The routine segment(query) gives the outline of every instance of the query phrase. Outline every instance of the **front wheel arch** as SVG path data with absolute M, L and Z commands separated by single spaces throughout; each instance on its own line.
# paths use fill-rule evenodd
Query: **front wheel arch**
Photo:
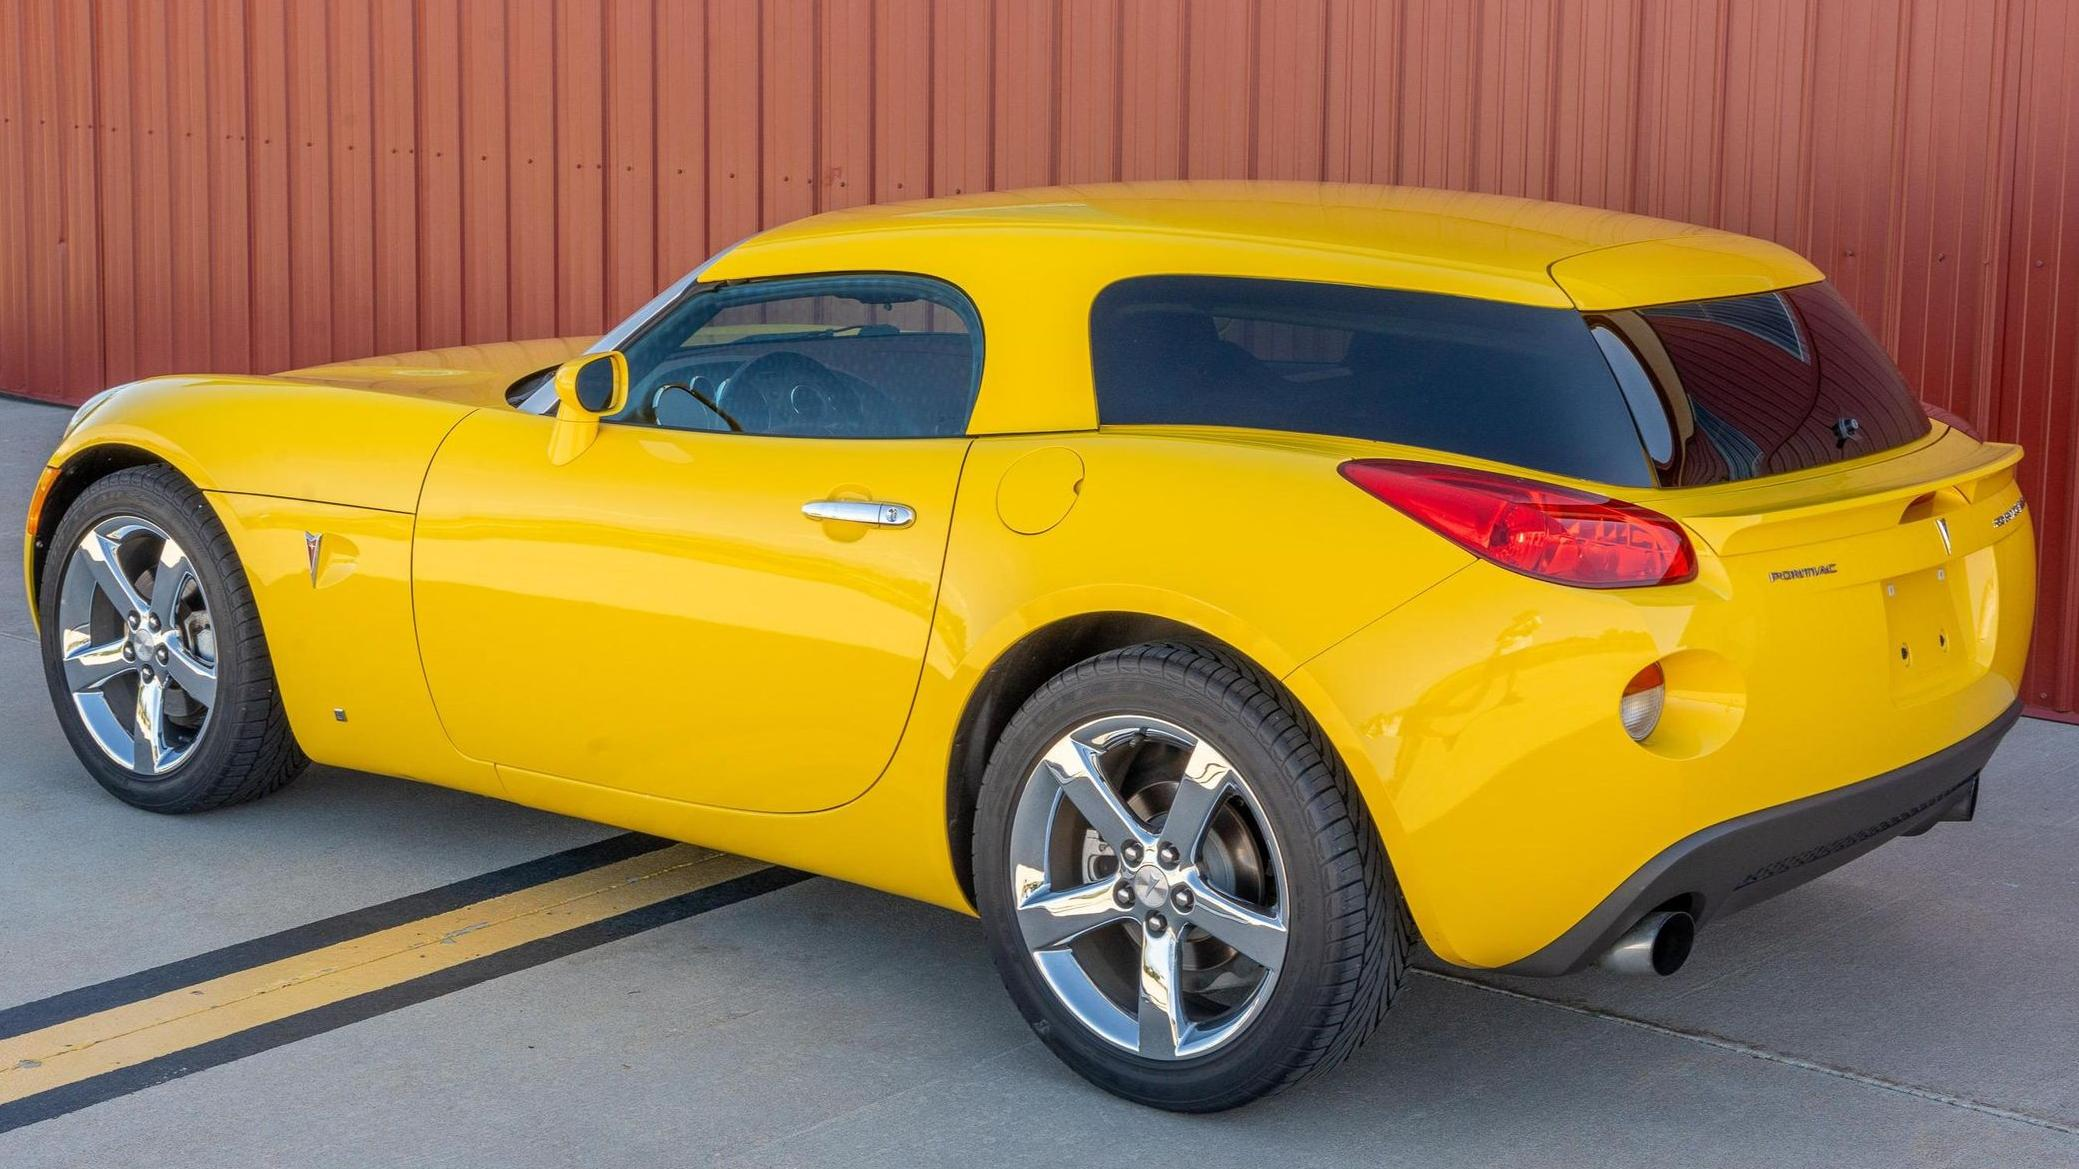
M 115 574 L 133 606 L 128 629 L 179 630 L 140 643 L 124 631 L 119 607 L 113 615 L 114 633 L 126 646 L 121 664 L 108 657 L 101 678 L 140 673 L 148 685 L 156 667 L 175 691 L 206 681 L 208 690 L 190 690 L 208 708 L 185 754 L 160 768 L 157 757 L 141 771 L 110 750 L 100 729 L 77 703 L 82 692 L 69 674 L 75 658 L 61 658 L 64 637 L 90 627 L 107 633 L 109 584 L 85 585 L 95 602 L 66 619 L 63 606 L 78 603 L 72 574 L 80 562 L 68 552 L 62 561 L 45 556 L 38 598 L 39 643 L 47 684 L 62 729 L 83 766 L 105 788 L 134 807 L 168 813 L 202 811 L 257 799 L 293 781 L 308 762 L 288 727 L 244 564 L 206 494 L 187 475 L 161 459 L 146 459 L 87 478 L 57 514 L 42 541 L 61 551 L 78 547 L 82 532 L 108 521 L 156 536 L 170 549 L 177 536 L 184 556 L 130 563 Z M 174 606 L 180 592 L 191 592 L 192 613 L 214 637 L 190 639 L 187 621 Z M 161 708 L 139 691 L 135 696 L 140 729 L 150 710 L 153 743 L 159 739 Z M 179 569 L 174 593 L 161 593 L 158 577 L 169 565 Z M 139 585 L 134 574 L 152 563 L 152 586 Z M 188 674 L 177 673 L 170 659 L 187 662 Z M 149 608 L 151 618 L 140 625 L 137 612 Z M 103 562 L 116 564 L 104 545 Z
M 56 479 L 43 498 L 34 516 L 25 584 L 28 607 L 33 619 L 40 613 L 42 580 L 51 537 L 73 503 L 93 484 L 119 471 L 140 466 L 166 466 L 192 483 L 192 477 L 181 472 L 162 456 L 140 447 L 118 443 L 105 443 L 85 447 L 74 452 L 60 466 Z

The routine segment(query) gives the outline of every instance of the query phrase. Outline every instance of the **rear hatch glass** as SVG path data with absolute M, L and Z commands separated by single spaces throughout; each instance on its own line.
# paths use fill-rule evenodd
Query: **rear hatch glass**
M 1722 484 L 1808 469 L 1901 446 L 1927 433 L 1928 420 L 1887 356 L 1832 288 L 1819 284 L 1777 292 L 1595 314 L 1435 294 L 1256 278 L 1161 276 L 1123 280 L 1098 295 L 1092 317 L 1093 370 L 1101 423 L 1217 425 L 1343 436 L 1444 451 L 1612 485 L 1664 487 Z
M 1895 366 L 1842 298 L 1827 284 L 1813 284 L 1787 290 L 1592 315 L 1587 321 L 1630 403 L 1658 483 L 1668 486 L 1706 486 L 1799 471 L 1902 446 L 1928 433 L 1928 419 Z

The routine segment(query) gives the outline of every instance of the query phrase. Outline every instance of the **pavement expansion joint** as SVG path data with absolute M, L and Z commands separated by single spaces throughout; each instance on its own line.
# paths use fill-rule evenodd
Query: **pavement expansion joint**
M 2068 1135 L 2079 1135 L 2079 1125 L 1912 1085 L 1878 1075 L 1815 1061 L 1705 1032 L 1674 1027 L 1600 1008 L 1522 992 L 1464 975 L 1419 968 L 1414 973 L 1442 981 L 1682 1040 L 1799 1070 L 1817 1073 L 1913 1098 Z

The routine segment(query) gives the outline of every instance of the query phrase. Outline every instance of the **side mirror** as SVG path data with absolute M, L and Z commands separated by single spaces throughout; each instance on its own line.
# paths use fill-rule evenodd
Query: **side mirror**
M 628 370 L 625 356 L 616 350 L 577 357 L 558 366 L 553 379 L 558 401 L 550 452 L 551 461 L 561 466 L 582 454 L 597 437 L 600 420 L 623 409 L 627 400 Z
M 556 371 L 554 380 L 559 402 L 559 416 L 601 418 L 618 412 L 625 406 L 628 378 L 626 357 L 617 350 L 602 353 L 581 355 L 562 364 Z

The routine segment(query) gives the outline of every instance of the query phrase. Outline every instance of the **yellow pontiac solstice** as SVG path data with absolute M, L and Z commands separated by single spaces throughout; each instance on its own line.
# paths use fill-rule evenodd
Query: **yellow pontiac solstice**
M 122 800 L 163 813 L 212 809 L 281 788 L 310 760 L 435 783 L 706 845 L 978 913 L 1008 990 L 1036 1033 L 1072 1067 L 1112 1092 L 1167 1109 L 1216 1110 L 1339 1063 L 1381 1022 L 1419 936 L 1447 963 L 1544 975 L 1603 965 L 1666 975 L 1686 961 L 1696 928 L 1901 836 L 1972 815 L 1980 770 L 2013 720 L 2034 602 L 2032 529 L 2014 478 L 2020 451 L 1930 419 L 1893 364 L 1813 266 L 1772 243 L 1646 217 L 1481 195 L 1317 185 L 1153 184 L 996 194 L 830 213 L 763 233 L 716 256 L 604 337 L 425 352 L 260 376 L 163 376 L 116 388 L 82 406 L 41 480 L 27 520 L 26 572 L 54 706 L 85 769 Z

